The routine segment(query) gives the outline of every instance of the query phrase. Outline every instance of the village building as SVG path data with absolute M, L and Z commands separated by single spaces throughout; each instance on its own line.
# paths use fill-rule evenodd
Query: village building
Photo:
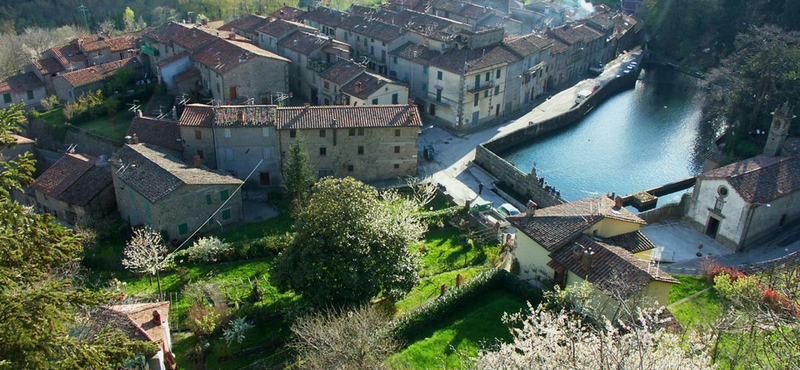
M 163 25 L 144 33 L 141 38 L 141 50 L 144 57 L 146 67 L 154 74 L 158 73 L 157 64 L 163 60 L 172 58 L 177 54 L 185 52 L 191 53 L 218 39 L 219 32 L 215 30 L 199 25 L 189 25 L 173 22 L 169 22 Z M 176 71 L 179 73 L 184 71 Z
M 125 136 L 130 137 L 132 141 L 135 136 L 139 143 L 145 143 L 155 145 L 163 149 L 170 151 L 174 156 L 179 157 L 182 155 L 183 148 L 178 121 L 168 118 L 156 119 L 158 118 L 144 116 L 140 110 L 137 110 Z
M 185 106 L 179 121 L 179 131 L 183 148 L 182 157 L 184 161 L 198 162 L 205 166 L 213 169 L 217 169 L 217 161 L 214 132 L 213 128 L 214 122 L 214 106 L 194 103 Z
M 33 61 L 25 66 L 24 69 L 26 73 L 33 73 L 37 76 L 39 80 L 43 82 L 45 86 L 46 94 L 49 95 L 55 94 L 55 89 L 53 83 L 53 78 L 66 70 L 55 58 L 51 57 L 49 58 L 41 59 Z
M 340 60 L 319 74 L 317 89 L 319 92 L 319 101 L 315 103 L 322 105 L 338 105 L 345 104 L 342 93 L 342 87 L 366 71 L 366 67 L 348 60 Z
M 138 55 L 140 34 L 134 33 L 109 38 L 99 35 L 95 35 L 80 37 L 76 40 L 78 47 L 82 50 L 88 61 L 88 65 L 91 66 L 129 58 Z
M 536 33 L 504 39 L 504 44 L 521 58 L 508 65 L 508 81 L 506 85 L 506 98 L 507 110 L 512 111 L 519 109 L 544 95 L 548 88 L 547 81 L 549 76 L 545 73 L 546 62 L 550 57 L 553 41 Z
M 532 205 L 525 215 L 506 219 L 516 228 L 516 244 L 513 253 L 520 265 L 520 276 L 524 279 L 542 279 L 552 281 L 563 287 L 586 281 L 591 283 L 602 292 L 618 300 L 627 300 L 633 297 L 644 298 L 650 302 L 667 303 L 671 286 L 678 282 L 668 274 L 661 271 L 651 262 L 653 250 L 657 247 L 639 230 L 646 222 L 623 207 L 621 198 L 612 201 L 607 195 L 539 209 Z M 619 306 L 615 304 L 604 308 L 609 317 L 615 317 Z
M 77 43 L 71 43 L 66 45 L 52 48 L 45 51 L 42 55 L 42 59 L 54 58 L 55 60 L 59 62 L 66 71 L 72 71 L 83 68 L 88 67 L 88 59 L 82 50 L 78 47 Z
M 300 19 L 307 11 L 289 6 L 285 6 L 269 14 L 269 16 L 274 18 L 279 19 L 290 21 L 296 21 Z
M 268 18 L 258 14 L 250 14 L 240 18 L 239 18 L 229 22 L 218 28 L 219 31 L 223 31 L 232 32 L 249 40 L 254 43 L 257 43 L 258 35 L 257 29 L 271 22 Z
M 203 232 L 216 230 L 242 220 L 242 201 L 241 194 L 238 190 L 242 181 L 231 176 L 218 173 L 203 167 L 198 163 L 188 165 L 167 151 L 152 144 L 133 143 L 124 145 L 109 161 L 113 169 L 113 180 L 119 215 L 132 226 L 144 225 L 164 233 L 170 239 L 176 241 L 186 239 L 196 230 Z
M 41 99 L 45 98 L 47 93 L 45 85 L 34 73 L 29 72 L 0 79 L 0 95 L 3 97 L 0 100 L 0 109 L 5 109 L 13 104 L 24 103 L 26 108 L 38 106 Z
M 169 320 L 170 302 L 165 302 L 124 304 L 107 306 L 101 306 L 98 312 L 94 313 L 91 320 L 91 333 L 96 335 L 103 330 L 119 330 L 133 340 L 155 342 L 159 351 L 152 357 L 146 359 L 148 370 L 174 370 L 178 368 L 175 356 L 172 352 L 172 344 Z
M 138 74 L 141 67 L 141 63 L 137 57 L 131 57 L 125 59 L 114 61 L 64 73 L 55 77 L 53 81 L 56 94 L 60 101 L 74 102 L 82 96 L 104 88 L 104 85 L 107 79 L 112 78 L 117 71 L 122 68 L 130 68 L 135 69 Z
M 602 33 L 584 24 L 569 24 L 549 30 L 546 34 L 548 37 L 556 39 L 567 46 L 566 55 L 569 62 L 562 65 L 557 62 L 551 65 L 556 69 L 550 72 L 551 75 L 558 76 L 558 81 L 568 81 L 576 78 L 589 72 L 589 67 L 605 65 L 606 48 L 606 39 Z
M 259 47 L 274 53 L 278 53 L 278 41 L 282 40 L 286 37 L 295 32 L 300 31 L 314 32 L 315 28 L 306 25 L 298 22 L 281 19 L 276 19 L 257 29 L 258 35 L 257 43 Z
M 73 225 L 92 225 L 113 212 L 115 205 L 114 188 L 112 182 L 111 168 L 104 157 L 97 158 L 83 154 L 67 153 L 39 176 L 35 180 L 31 186 L 34 191 L 34 206 L 38 213 L 50 213 L 58 219 Z
M 16 160 L 21 155 L 27 152 L 34 153 L 36 140 L 12 133 L 10 135 L 14 140 L 15 144 L 13 146 L 0 148 L 0 168 L 2 168 L 2 163 L 11 160 Z
M 318 74 L 339 60 L 349 60 L 349 46 L 345 43 L 334 40 L 330 37 L 302 31 L 292 33 L 277 42 L 278 54 L 286 57 L 292 62 L 289 71 L 289 89 L 309 102 L 316 102 L 320 99 L 317 87 Z M 288 90 L 276 90 L 280 92 L 285 92 Z
M 367 72 L 363 72 L 341 87 L 341 94 L 343 95 L 342 104 L 355 106 L 364 105 L 406 104 L 409 100 L 408 87 L 403 84 L 398 83 L 379 75 Z

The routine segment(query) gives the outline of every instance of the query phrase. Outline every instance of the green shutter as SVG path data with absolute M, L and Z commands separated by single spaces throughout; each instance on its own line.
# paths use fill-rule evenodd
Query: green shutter
M 182 235 L 188 234 L 188 226 L 185 222 L 184 224 L 180 224 L 178 227 L 179 231 L 179 234 Z
M 208 194 L 210 195 L 206 195 L 206 199 L 207 205 L 211 205 L 213 201 L 212 196 L 212 195 Z
M 227 189 L 220 192 L 220 198 L 222 202 L 226 201 L 229 197 L 229 190 Z
M 29 100 L 33 100 L 34 98 L 34 92 L 32 90 L 28 90 L 27 93 L 27 99 Z
M 7 93 L 3 95 L 4 103 L 11 103 L 12 101 L 11 94 L 9 93 Z
M 231 219 L 231 210 L 229 209 L 227 209 L 222 211 L 222 218 L 223 220 L 227 220 Z

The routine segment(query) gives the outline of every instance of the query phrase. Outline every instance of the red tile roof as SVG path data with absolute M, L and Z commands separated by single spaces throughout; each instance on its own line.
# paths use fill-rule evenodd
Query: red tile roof
M 278 46 L 294 51 L 307 56 L 318 50 L 322 49 L 332 41 L 326 36 L 302 31 L 300 32 L 295 32 L 279 41 Z
M 57 73 L 61 72 L 65 70 L 63 66 L 53 57 L 42 59 L 32 62 L 33 66 L 43 75 L 48 75 Z
M 179 121 L 179 126 L 204 127 L 212 127 L 214 122 L 214 114 L 213 107 L 209 105 L 199 104 L 187 104 L 183 111 Z
M 141 112 L 137 112 L 137 115 L 133 118 L 126 135 L 132 136 L 136 134 L 140 142 L 152 144 L 165 148 L 180 151 L 183 147 L 178 140 L 180 139 L 180 130 L 177 121 L 166 119 L 159 120 L 155 118 L 141 116 Z
M 307 12 L 303 10 L 289 6 L 284 6 L 284 7 L 275 11 L 269 14 L 271 16 L 280 19 L 293 21 L 296 20 Z
M 347 60 L 341 60 L 319 74 L 320 78 L 326 79 L 338 85 L 342 85 L 347 83 L 361 73 L 366 70 L 366 67 Z
M 189 56 L 191 52 L 185 51 L 178 53 L 168 58 L 161 60 L 155 64 L 159 67 L 163 67 L 171 63 Z
M 0 92 L 8 92 L 23 93 L 32 90 L 45 87 L 44 83 L 32 72 L 27 72 L 29 73 L 20 74 L 0 79 Z
M 545 49 L 553 44 L 553 41 L 537 33 L 532 33 L 526 35 L 511 37 L 504 40 L 504 44 L 509 48 L 521 56 L 526 57 Z
M 224 74 L 244 64 L 248 61 L 258 57 L 268 58 L 283 61 L 289 64 L 290 60 L 268 51 L 262 49 L 249 43 L 235 41 L 223 39 L 218 39 L 197 51 L 192 55 L 192 59 L 205 66 L 211 69 Z
M 69 44 L 64 46 L 51 48 L 49 51 L 53 53 L 55 58 L 64 66 L 74 62 L 86 62 L 87 58 L 79 48 L 76 44 Z
M 485 70 L 501 67 L 513 63 L 521 58 L 503 45 L 499 44 L 477 49 L 452 49 L 442 54 L 435 53 L 429 61 L 430 65 L 458 74 L 481 72 Z
M 102 81 L 104 79 L 111 76 L 119 69 L 124 67 L 133 68 L 138 68 L 142 65 L 136 57 L 127 58 L 97 65 L 65 73 L 60 76 L 69 83 L 72 87 L 78 87 Z
M 162 324 L 158 326 L 153 320 L 153 312 L 158 311 L 162 323 L 168 323 L 169 319 L 169 310 L 170 302 L 166 302 L 128 304 L 122 305 L 106 306 L 102 306 L 100 311 L 94 318 L 97 329 L 107 328 L 123 330 L 131 339 L 151 341 L 159 343 L 167 337 L 166 327 Z
M 197 68 L 192 68 L 186 71 L 185 71 L 178 74 L 173 77 L 173 80 L 177 82 L 181 82 L 190 79 L 194 77 L 199 77 L 201 73 Z
M 260 27 L 257 31 L 265 34 L 279 39 L 288 34 L 296 30 L 304 30 L 313 32 L 317 29 L 314 28 L 301 23 L 279 19 L 278 19 L 264 25 Z
M 343 19 L 338 27 L 349 31 L 385 42 L 390 42 L 403 36 L 406 31 L 402 28 L 398 26 L 382 22 L 373 18 L 369 18 L 358 15 L 349 15 Z
M 140 36 L 139 34 L 131 34 L 129 35 L 124 35 L 107 39 L 99 35 L 94 35 L 78 38 L 78 44 L 83 51 L 88 52 L 97 51 L 108 48 L 113 52 L 134 49 Z
M 266 17 L 252 14 L 246 16 L 232 21 L 227 23 L 219 28 L 220 31 L 231 31 L 238 30 L 250 33 L 255 33 L 257 29 L 268 23 L 269 21 Z
M 347 13 L 321 6 L 307 12 L 301 17 L 300 17 L 304 22 L 309 21 L 332 27 L 338 27 L 341 22 L 348 16 Z
M 217 31 L 200 26 L 189 26 L 174 22 L 169 22 L 144 34 L 143 37 L 151 39 L 162 44 L 169 45 L 173 42 L 188 50 L 193 51 L 219 38 L 212 33 Z
M 367 72 L 363 72 L 342 87 L 341 88 L 340 92 L 363 100 L 375 93 L 388 84 L 395 83 L 391 80 L 379 75 Z
M 796 156 L 786 157 L 772 157 L 760 155 L 755 157 L 728 165 L 699 175 L 698 179 L 726 179 L 741 197 L 749 203 L 767 203 L 800 190 L 800 157 Z
M 276 111 L 276 106 L 260 105 L 255 105 L 233 106 L 226 105 L 224 106 L 219 106 L 214 109 L 214 125 L 218 127 L 221 126 L 266 126 L 275 125 Z
M 278 107 L 276 119 L 279 129 L 319 129 L 323 128 L 390 127 L 422 127 L 422 122 L 417 107 L 412 105 L 374 105 L 370 106 L 320 106 L 298 107 Z
M 656 246 L 643 232 L 636 230 L 638 231 L 618 235 L 613 237 L 604 239 L 602 242 L 604 244 L 616 246 L 624 249 L 631 253 L 635 254 L 656 248 Z
M 36 179 L 32 185 L 33 188 L 51 197 L 70 204 L 82 206 L 88 204 L 98 194 L 112 184 L 110 166 L 96 166 L 97 158 L 87 155 L 67 153 Z

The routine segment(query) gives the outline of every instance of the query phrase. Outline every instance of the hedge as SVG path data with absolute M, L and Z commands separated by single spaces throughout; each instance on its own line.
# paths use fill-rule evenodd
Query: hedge
M 396 338 L 403 340 L 411 341 L 415 335 L 429 328 L 433 322 L 440 321 L 460 308 L 473 303 L 477 297 L 492 290 L 503 289 L 517 296 L 522 297 L 534 304 L 541 302 L 543 296 L 542 291 L 521 280 L 504 270 L 498 269 L 489 269 L 464 283 L 460 288 L 451 289 L 443 296 L 435 299 L 410 312 L 394 321 L 392 330 Z
M 461 211 L 463 211 L 463 206 L 451 206 L 451 207 L 440 209 L 441 210 L 419 212 L 419 219 L 433 229 L 439 222 L 444 222 L 451 217 Z

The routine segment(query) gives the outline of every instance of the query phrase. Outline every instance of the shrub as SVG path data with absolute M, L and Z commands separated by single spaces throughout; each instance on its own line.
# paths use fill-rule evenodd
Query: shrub
M 460 206 L 453 206 L 451 207 L 433 211 L 429 211 L 421 212 L 418 215 L 421 221 L 428 226 L 429 229 L 433 229 L 440 228 L 444 227 L 446 221 L 450 220 L 454 216 L 464 209 Z
M 246 317 L 242 316 L 232 320 L 228 326 L 228 327 L 223 330 L 223 337 L 225 341 L 230 347 L 233 343 L 240 344 L 244 341 L 245 337 L 245 333 L 250 329 L 255 326 L 246 320 Z
M 52 110 L 57 104 L 58 106 L 58 100 L 57 96 L 53 94 L 45 98 L 40 101 L 41 106 L 47 111 Z
M 231 245 L 222 241 L 214 236 L 200 238 L 189 248 L 178 254 L 181 257 L 185 256 L 190 263 L 213 263 L 225 257 L 232 249 Z

